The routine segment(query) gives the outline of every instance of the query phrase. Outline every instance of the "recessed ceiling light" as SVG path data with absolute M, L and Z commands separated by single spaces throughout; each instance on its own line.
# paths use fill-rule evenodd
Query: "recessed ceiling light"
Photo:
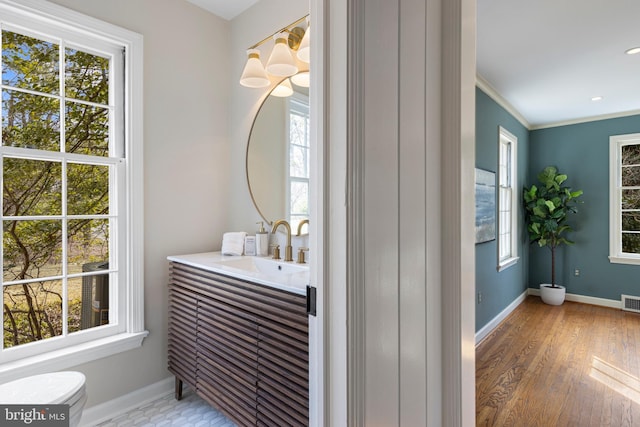
M 635 48 L 631 48 L 625 51 L 626 54 L 631 55 L 640 53 L 640 47 L 633 47 Z
M 603 97 L 601 96 L 594 96 L 596 97 L 592 97 L 591 100 L 594 101 L 599 101 L 603 99 Z

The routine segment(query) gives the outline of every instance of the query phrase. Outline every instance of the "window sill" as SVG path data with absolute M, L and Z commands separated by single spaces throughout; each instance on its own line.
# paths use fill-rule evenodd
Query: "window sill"
M 133 333 L 124 333 L 62 349 L 41 354 L 6 363 L 0 365 L 0 383 L 11 381 L 23 377 L 65 369 L 136 348 L 141 346 L 144 338 L 148 335 L 148 331 Z
M 500 263 L 497 267 L 497 271 L 500 272 L 504 270 L 513 265 L 517 264 L 519 257 L 514 257 L 505 260 Z
M 624 264 L 636 265 L 640 265 L 640 257 L 629 257 L 613 256 L 609 256 L 609 259 L 611 263 Z

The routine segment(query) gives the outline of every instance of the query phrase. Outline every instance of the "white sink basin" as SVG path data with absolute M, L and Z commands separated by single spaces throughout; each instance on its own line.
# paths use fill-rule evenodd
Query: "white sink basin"
M 285 262 L 268 258 L 248 256 L 225 256 L 217 252 L 205 253 L 174 256 L 167 257 L 170 261 L 174 261 L 244 280 L 295 293 L 305 295 L 307 286 L 310 282 L 309 264 L 298 264 L 294 262 Z
M 309 269 L 308 264 L 298 264 L 276 260 L 270 258 L 252 257 L 234 257 L 219 262 L 225 266 L 251 272 L 252 272 L 279 276 L 308 271 Z

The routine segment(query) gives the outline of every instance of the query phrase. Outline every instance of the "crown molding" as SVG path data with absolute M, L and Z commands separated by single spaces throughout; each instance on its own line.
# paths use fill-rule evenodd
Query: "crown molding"
M 571 120 L 564 121 L 541 125 L 534 125 L 529 128 L 529 130 L 537 130 L 557 127 L 571 125 L 604 120 L 626 117 L 631 116 L 640 115 L 640 110 L 630 110 L 632 111 L 621 112 L 588 117 Z
M 529 130 L 533 129 L 532 128 L 531 124 L 526 120 L 522 114 L 505 99 L 498 93 L 496 89 L 491 86 L 480 74 L 476 74 L 476 86 L 484 92 L 498 104 L 502 107 L 525 127 Z
M 480 74 L 476 74 L 476 86 L 488 95 L 492 99 L 503 108 L 524 126 L 527 130 L 531 131 L 564 126 L 591 122 L 631 116 L 640 115 L 640 110 L 634 110 L 600 115 L 543 124 L 530 124 L 518 110 L 514 107 L 493 88 Z

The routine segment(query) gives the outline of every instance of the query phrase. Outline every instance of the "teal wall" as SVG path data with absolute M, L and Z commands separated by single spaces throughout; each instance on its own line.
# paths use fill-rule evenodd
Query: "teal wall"
M 568 293 L 620 301 L 621 294 L 640 295 L 640 266 L 634 265 L 613 264 L 608 261 L 609 249 L 609 136 L 640 132 L 640 115 L 631 116 L 531 131 L 530 138 L 528 184 L 535 181 L 540 170 L 547 165 L 554 165 L 568 175 L 568 184 L 574 189 L 580 189 L 584 191 L 579 211 L 571 221 L 575 231 L 569 235 L 576 245 L 563 247 L 556 255 L 556 282 L 567 287 Z M 550 254 L 548 249 L 531 246 L 530 250 L 529 287 L 537 289 L 540 283 L 550 283 Z M 575 268 L 580 270 L 580 276 L 573 275 Z
M 476 331 L 480 330 L 528 288 L 528 268 L 527 255 L 529 246 L 523 231 L 523 216 L 521 210 L 519 217 L 521 234 L 519 238 L 520 243 L 518 249 L 520 258 L 516 264 L 500 272 L 497 271 L 497 240 L 476 245 L 476 293 L 482 293 L 482 301 L 476 305 Z M 529 131 L 517 120 L 482 91 L 476 88 L 476 167 L 490 171 L 497 172 L 498 162 L 498 150 L 499 127 L 500 125 L 518 138 L 518 189 L 522 188 L 528 175 L 527 157 L 529 148 Z
M 534 182 L 539 171 L 549 165 L 554 165 L 569 176 L 567 183 L 574 189 L 584 190 L 579 211 L 570 221 L 575 230 L 569 237 L 577 244 L 559 248 L 556 255 L 556 281 L 567 287 L 567 293 L 619 301 L 621 294 L 640 295 L 640 265 L 611 264 L 608 259 L 609 243 L 609 136 L 640 132 L 640 115 L 624 117 L 530 131 L 480 89 L 476 89 L 476 167 L 496 172 L 498 160 L 498 127 L 502 126 L 518 138 L 518 186 L 520 190 Z M 540 283 L 548 283 L 550 279 L 550 253 L 548 249 L 529 244 L 523 221 L 523 212 L 520 211 L 520 239 L 518 264 L 497 273 L 497 243 L 493 241 L 476 245 L 476 292 L 482 294 L 482 302 L 476 305 L 476 331 L 480 330 L 528 288 L 538 288 Z M 573 274 L 577 268 L 580 272 L 579 277 Z

